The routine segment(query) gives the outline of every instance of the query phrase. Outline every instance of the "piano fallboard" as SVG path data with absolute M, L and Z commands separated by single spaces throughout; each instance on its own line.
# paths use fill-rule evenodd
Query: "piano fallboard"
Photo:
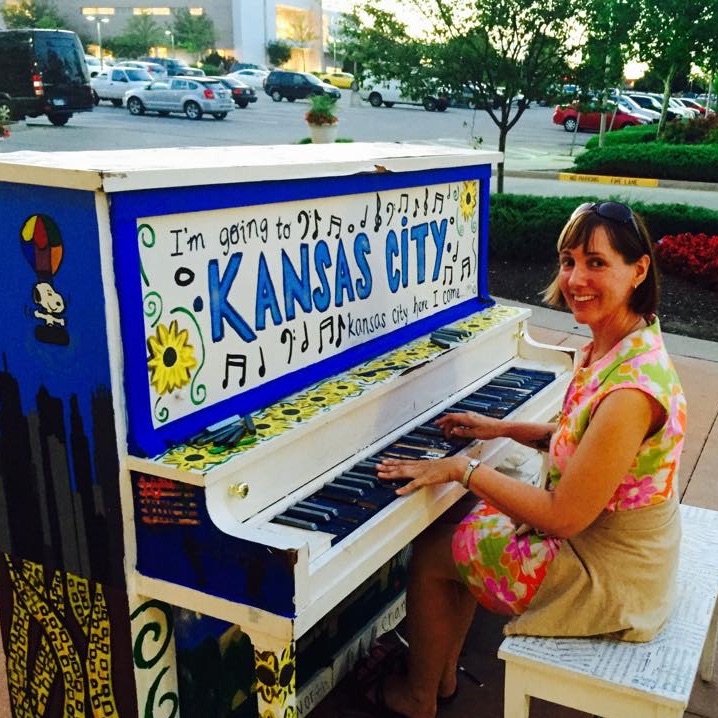
M 133 475 L 146 481 L 159 480 L 191 492 L 192 502 L 204 502 L 205 524 L 212 523 L 211 539 L 202 538 L 202 555 L 222 554 L 214 575 L 205 557 L 203 568 L 180 566 L 173 562 L 140 560 L 137 577 L 144 592 L 183 606 L 181 585 L 188 589 L 186 601 L 192 603 L 198 590 L 205 596 L 208 612 L 241 625 L 270 613 L 292 617 L 294 638 L 300 636 L 464 494 L 459 484 L 445 484 L 396 499 L 334 545 L 325 534 L 272 523 L 273 518 L 356 464 L 453 405 L 512 366 L 552 371 L 557 378 L 519 407 L 513 416 L 528 420 L 546 420 L 557 413 L 572 367 L 571 352 L 534 343 L 525 333 L 528 310 L 497 306 L 453 325 L 468 329 L 470 336 L 445 348 L 434 345 L 428 336 L 330 380 L 333 387 L 350 386 L 353 390 L 331 405 L 279 428 L 267 419 L 278 416 L 276 406 L 253 415 L 258 441 L 237 448 L 221 460 L 195 469 L 190 463 L 178 464 L 178 454 L 194 450 L 192 446 L 176 448 L 152 459 L 129 458 Z M 275 576 L 277 589 L 270 597 L 251 594 L 252 552 L 268 557 L 261 570 Z M 480 455 L 490 465 L 498 465 L 512 450 L 512 442 L 498 440 L 473 444 L 461 451 Z M 151 531 L 153 543 L 163 538 L 163 523 L 155 524 L 135 499 L 138 543 Z M 326 381 L 282 403 L 281 409 L 303 407 L 315 396 L 326 396 Z M 170 527 L 185 547 L 192 536 L 192 525 Z M 236 552 L 244 555 L 244 564 L 227 566 Z M 354 389 L 360 376 L 370 380 L 358 392 Z

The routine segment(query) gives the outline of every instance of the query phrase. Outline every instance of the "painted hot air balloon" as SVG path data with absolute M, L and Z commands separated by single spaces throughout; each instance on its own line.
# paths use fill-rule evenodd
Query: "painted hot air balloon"
M 54 220 L 46 214 L 36 214 L 31 216 L 24 222 L 20 234 L 23 254 L 30 265 L 41 279 L 48 279 L 54 276 L 60 266 L 63 255 L 63 246 L 60 232 Z

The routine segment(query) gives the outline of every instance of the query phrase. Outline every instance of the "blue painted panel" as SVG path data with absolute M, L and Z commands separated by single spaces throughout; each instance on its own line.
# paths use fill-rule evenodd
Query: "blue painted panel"
M 478 311 L 493 303 L 488 294 L 487 244 L 490 165 L 429 170 L 418 172 L 371 174 L 297 181 L 252 183 L 212 187 L 207 186 L 130 192 L 112 196 L 111 218 L 120 306 L 122 335 L 125 354 L 125 378 L 129 417 L 129 442 L 131 453 L 142 456 L 153 456 L 187 439 L 205 427 L 234 414 L 245 414 L 268 405 L 324 377 L 333 375 L 405 343 L 438 327 Z M 148 348 L 145 341 L 144 312 L 152 309 L 143 305 L 143 279 L 137 233 L 137 218 L 241 207 L 259 206 L 288 201 L 296 202 L 324 197 L 335 197 L 466 181 L 478 180 L 478 202 L 480 209 L 478 287 L 477 296 L 432 315 L 297 370 L 290 369 L 282 376 L 260 386 L 243 391 L 159 427 L 153 419 L 153 401 L 148 380 Z

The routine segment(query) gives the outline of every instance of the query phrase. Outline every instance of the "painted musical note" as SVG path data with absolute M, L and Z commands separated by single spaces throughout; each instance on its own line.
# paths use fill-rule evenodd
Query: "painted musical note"
M 400 212 L 407 213 L 409 209 L 409 197 L 408 193 L 404 192 L 400 195 L 398 210 Z M 402 204 L 404 205 L 402 209 Z
M 394 212 L 395 210 L 395 206 L 393 202 L 388 202 L 386 209 L 387 209 L 387 214 L 389 215 L 388 219 L 387 224 L 391 224 L 393 217 Z
M 442 285 L 451 284 L 453 283 L 453 266 L 449 265 L 444 265 L 444 275 Z M 448 281 L 446 280 L 448 276 Z
M 305 210 L 301 210 L 297 216 L 297 221 L 301 224 L 303 220 L 306 223 L 302 234 L 301 239 L 304 240 L 309 230 L 309 226 L 310 222 L 309 217 L 309 213 Z
M 471 262 L 470 257 L 465 257 L 462 261 L 461 268 L 462 266 L 461 279 L 462 281 L 465 275 L 470 277 L 471 267 Z
M 282 344 L 289 344 L 289 350 L 288 355 L 287 364 L 290 364 L 292 360 L 292 356 L 293 344 L 294 338 L 292 332 L 289 328 L 285 328 L 282 332 L 280 336 L 280 340 Z
M 319 214 L 318 210 L 314 209 L 314 231 L 312 235 L 312 239 L 317 239 L 319 232 L 319 222 L 321 222 L 321 217 Z
M 222 383 L 222 387 L 226 389 L 229 383 L 230 368 L 238 368 L 241 370 L 241 374 L 238 383 L 240 387 L 244 386 L 246 379 L 246 355 L 242 354 L 227 354 L 225 360 L 225 374 Z
M 425 189 L 425 194 L 423 206 L 424 210 L 424 215 L 425 217 L 428 213 L 428 201 L 429 191 L 427 186 Z
M 300 347 L 301 352 L 304 353 L 306 352 L 309 346 L 308 330 L 306 321 L 303 321 L 304 338 Z
M 343 316 L 339 315 L 337 322 L 337 328 L 336 337 L 335 339 L 334 321 L 334 317 L 332 316 L 323 319 L 320 324 L 320 340 L 319 353 L 322 353 L 324 346 L 324 334 L 325 330 L 329 330 L 329 335 L 328 344 L 333 345 L 337 348 L 341 345 L 342 341 L 343 330 L 347 327 Z
M 334 340 L 334 316 L 329 316 L 331 317 L 327 317 L 320 322 L 319 333 L 320 342 L 318 351 L 320 354 L 323 352 L 324 344 L 323 336 L 324 334 L 324 330 L 328 328 L 329 330 L 329 339 L 328 343 L 332 344 Z
M 368 212 L 368 205 L 365 205 L 365 210 L 363 219 L 360 221 L 360 225 L 362 229 L 366 227 L 366 223 Z
M 451 255 L 451 261 L 455 263 L 458 257 L 459 243 L 458 239 L 455 243 L 455 250 L 453 255 Z
M 374 228 L 374 232 L 377 232 L 381 226 L 382 222 L 380 211 L 381 211 L 381 201 L 378 191 L 376 194 L 376 208 Z
M 433 212 L 436 213 L 437 211 L 437 203 L 439 206 L 439 212 L 442 213 L 443 209 L 444 198 L 442 193 L 436 192 L 434 199 Z
M 339 239 L 341 233 L 342 221 L 341 217 L 332 214 L 330 218 L 329 227 L 327 234 L 328 237 L 331 236 L 332 230 L 332 226 L 337 228 L 336 232 L 335 239 Z
M 258 370 L 258 374 L 260 378 L 264 377 L 266 373 L 266 366 L 262 347 L 260 345 L 259 347 L 260 361 L 260 365 Z

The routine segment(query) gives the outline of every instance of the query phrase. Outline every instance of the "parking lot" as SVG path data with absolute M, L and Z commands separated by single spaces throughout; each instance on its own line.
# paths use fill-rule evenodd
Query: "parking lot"
M 263 91 L 258 91 L 258 101 L 248 108 L 233 110 L 225 120 L 219 121 L 208 115 L 196 122 L 182 116 L 158 117 L 155 113 L 133 118 L 125 107 L 117 108 L 103 102 L 90 113 L 76 114 L 64 128 L 52 127 L 45 117 L 30 119 L 14 127 L 10 140 L 0 144 L 0 152 L 23 150 L 75 150 L 188 146 L 196 145 L 217 146 L 240 144 L 284 144 L 297 142 L 309 135 L 304 119 L 308 101 L 274 102 Z M 425 111 L 422 107 L 402 106 L 373 108 L 345 89 L 338 105 L 340 120 L 340 136 L 356 141 L 429 142 L 496 149 L 499 131 L 485 112 L 453 107 L 442 113 Z M 531 106 L 509 134 L 508 145 L 511 152 L 568 154 L 573 136 L 551 122 L 552 108 Z M 577 147 L 582 146 L 591 135 L 580 132 L 576 137 Z

